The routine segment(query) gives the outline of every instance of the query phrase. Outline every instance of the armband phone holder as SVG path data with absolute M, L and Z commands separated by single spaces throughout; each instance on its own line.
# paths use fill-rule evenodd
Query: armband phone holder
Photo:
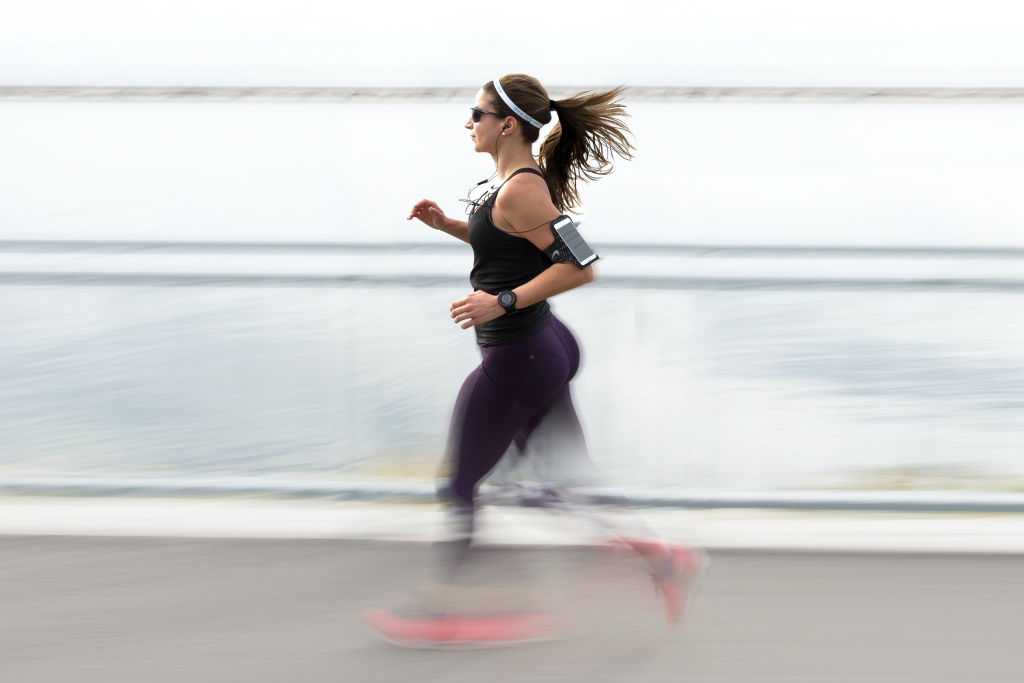
M 578 225 L 568 215 L 561 215 L 551 223 L 555 242 L 543 251 L 553 263 L 570 262 L 582 269 L 600 258 L 578 231 Z

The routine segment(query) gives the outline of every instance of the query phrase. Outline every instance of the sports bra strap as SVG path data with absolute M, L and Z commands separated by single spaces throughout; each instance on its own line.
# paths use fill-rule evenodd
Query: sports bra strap
M 517 170 L 510 175 L 506 182 L 516 175 L 525 172 L 529 172 L 537 175 L 543 178 L 543 174 L 538 170 L 531 167 L 525 167 Z
M 511 174 L 494 190 L 489 199 L 491 206 L 493 206 L 499 192 L 505 184 L 518 174 L 526 172 L 535 174 L 539 176 L 543 179 L 544 177 L 542 173 L 536 169 L 529 167 L 525 167 L 516 170 Z

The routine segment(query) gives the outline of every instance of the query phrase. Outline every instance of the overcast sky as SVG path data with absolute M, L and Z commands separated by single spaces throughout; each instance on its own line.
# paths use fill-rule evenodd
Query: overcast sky
M 511 5 L 450 0 L 354 2 L 325 0 L 6 0 L 0 25 L 0 85 L 239 85 L 428 86 L 475 85 L 503 72 L 528 71 L 548 84 L 916 86 L 1024 86 L 1024 4 L 1017 0 L 860 0 L 856 2 L 828 2 L 821 0 L 641 0 L 627 3 L 596 0 Z

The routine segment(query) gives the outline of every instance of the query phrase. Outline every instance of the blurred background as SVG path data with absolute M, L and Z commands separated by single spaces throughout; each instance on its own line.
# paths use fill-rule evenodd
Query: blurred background
M 472 334 L 451 325 L 446 307 L 468 292 L 469 247 L 405 220 L 412 203 L 427 196 L 458 216 L 467 189 L 492 172 L 489 157 L 474 155 L 464 125 L 478 86 L 506 72 L 537 75 L 555 97 L 585 89 L 624 85 L 638 156 L 584 191 L 585 233 L 601 255 L 598 283 L 558 298 L 554 308 L 579 335 L 586 359 L 575 393 L 596 463 L 617 483 L 627 487 L 701 491 L 866 490 L 1024 491 L 1024 267 L 1024 61 L 1022 11 L 1013 2 L 696 2 L 611 4 L 569 2 L 544 7 L 543 16 L 453 2 L 344 4 L 324 2 L 149 2 L 44 0 L 7 7 L 0 29 L 0 477 L 242 478 L 424 482 L 436 472 L 456 391 L 479 357 Z

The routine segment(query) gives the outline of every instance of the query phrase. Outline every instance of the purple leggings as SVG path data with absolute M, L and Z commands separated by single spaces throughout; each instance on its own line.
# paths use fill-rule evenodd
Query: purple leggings
M 456 504 L 472 507 L 478 485 L 493 470 L 514 440 L 522 447 L 537 427 L 544 423 L 557 425 L 557 429 L 574 441 L 583 445 L 583 432 L 572 402 L 569 383 L 580 367 L 580 349 L 569 329 L 553 315 L 544 329 L 528 339 L 514 344 L 484 347 L 482 363 L 465 379 L 454 409 L 448 443 L 451 472 L 446 494 L 452 496 Z

